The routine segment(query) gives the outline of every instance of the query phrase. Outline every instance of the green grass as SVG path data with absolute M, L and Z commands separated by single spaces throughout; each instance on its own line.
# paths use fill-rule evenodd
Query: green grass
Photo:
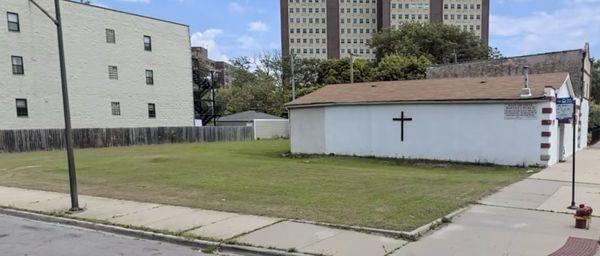
M 288 140 L 226 143 L 186 144 L 76 150 L 77 171 L 80 194 L 142 201 L 278 217 L 303 219 L 324 222 L 408 231 L 433 220 L 527 176 L 526 169 L 519 168 L 365 158 L 320 156 L 288 157 L 282 155 L 289 151 Z M 0 154 L 0 185 L 63 192 L 69 191 L 64 151 L 17 154 Z

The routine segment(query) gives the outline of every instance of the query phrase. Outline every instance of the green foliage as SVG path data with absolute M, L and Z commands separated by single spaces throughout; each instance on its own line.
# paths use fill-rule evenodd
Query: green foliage
M 600 104 L 592 104 L 590 105 L 589 122 L 589 128 L 592 129 L 596 128 L 600 128 Z
M 406 57 L 394 55 L 383 57 L 375 69 L 374 68 L 370 78 L 374 81 L 385 81 L 406 80 L 421 79 L 425 78 L 426 69 L 432 64 L 430 60 L 423 56 L 419 57 Z
M 482 59 L 497 58 L 501 56 L 498 50 L 493 48 L 489 48 L 477 35 L 469 31 L 463 31 L 454 26 L 446 25 L 438 23 L 407 23 L 402 25 L 397 29 L 391 29 L 385 30 L 373 35 L 370 45 L 375 49 L 378 60 L 390 55 L 411 56 L 426 56 L 432 63 L 437 64 L 453 63 L 456 57 L 456 62 L 463 62 Z
M 259 58 L 256 63 L 252 60 L 246 57 L 235 58 L 231 60 L 232 68 L 230 72 L 231 78 L 231 87 L 219 90 L 217 100 L 225 105 L 224 115 L 250 110 L 254 110 L 263 112 L 278 116 L 283 116 L 285 112 L 284 104 L 290 100 L 290 93 L 282 85 L 280 78 L 282 70 L 281 59 L 274 55 L 266 54 Z
M 600 60 L 598 60 L 593 62 L 592 76 L 591 95 L 591 100 L 597 104 L 600 104 Z

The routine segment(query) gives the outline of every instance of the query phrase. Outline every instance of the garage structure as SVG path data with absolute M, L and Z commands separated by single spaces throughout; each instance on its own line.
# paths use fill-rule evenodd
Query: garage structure
M 575 97 L 569 74 L 565 72 L 524 76 L 514 76 L 479 78 L 438 79 L 330 85 L 287 104 L 290 116 L 291 152 L 297 154 L 331 154 L 396 158 L 424 159 L 529 166 L 546 166 L 553 165 L 571 154 L 573 124 L 557 120 L 557 99 L 574 98 L 577 105 L 576 146 L 579 151 L 587 146 L 587 129 L 589 107 L 587 99 Z
M 255 139 L 268 139 L 289 138 L 289 120 L 284 118 L 256 111 L 246 111 L 244 112 L 237 113 L 219 118 L 217 122 L 217 126 L 244 126 L 253 127 Z

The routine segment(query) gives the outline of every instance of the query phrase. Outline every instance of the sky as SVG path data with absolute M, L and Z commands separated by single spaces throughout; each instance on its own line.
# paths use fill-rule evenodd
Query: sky
M 118 10 L 150 16 L 190 25 L 192 45 L 209 48 L 209 57 L 216 60 L 227 60 L 232 57 L 243 56 L 254 57 L 268 51 L 281 50 L 279 0 L 92 0 L 93 4 Z M 590 43 L 592 56 L 600 59 L 600 0 L 490 0 L 490 46 L 497 47 L 505 57 L 553 51 L 557 51 L 583 48 L 585 41 Z

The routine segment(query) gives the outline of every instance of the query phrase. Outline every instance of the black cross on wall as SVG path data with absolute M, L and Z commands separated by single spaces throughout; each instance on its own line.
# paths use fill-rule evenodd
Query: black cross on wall
M 404 123 L 408 121 L 413 121 L 413 119 L 411 118 L 405 118 L 404 113 L 404 111 L 401 112 L 401 117 L 399 118 L 393 118 L 393 121 L 396 121 L 401 122 L 401 141 L 404 141 Z

